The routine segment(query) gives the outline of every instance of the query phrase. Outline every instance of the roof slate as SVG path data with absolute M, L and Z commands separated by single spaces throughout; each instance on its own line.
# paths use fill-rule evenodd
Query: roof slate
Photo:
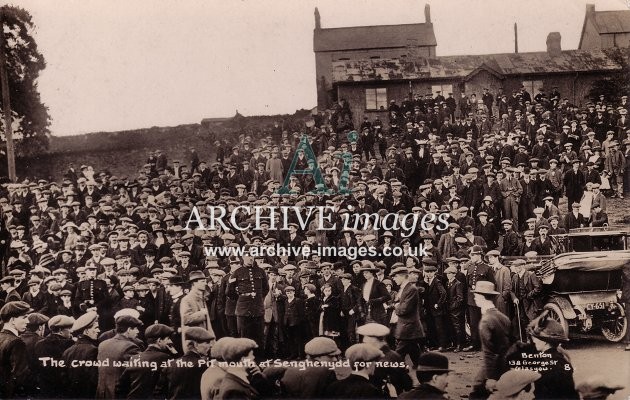
M 610 33 L 626 33 L 630 32 L 630 10 L 621 10 L 619 11 L 598 11 L 594 13 L 594 19 L 595 25 L 599 33 L 605 34 Z
M 416 24 L 387 25 L 373 26 L 345 27 L 338 28 L 316 29 L 314 36 L 314 52 L 365 49 L 388 48 L 398 48 L 410 46 L 436 46 L 437 44 L 432 24 L 422 23 Z
M 373 59 L 349 61 L 337 61 L 332 63 L 333 83 L 383 80 L 399 80 L 441 78 L 464 78 L 479 68 L 485 68 L 502 75 L 514 75 L 544 73 L 557 73 L 619 70 L 620 66 L 603 50 L 567 50 L 556 56 L 552 56 L 546 52 L 514 53 L 482 55 L 445 56 L 432 59 L 420 58 L 412 60 L 398 59 Z

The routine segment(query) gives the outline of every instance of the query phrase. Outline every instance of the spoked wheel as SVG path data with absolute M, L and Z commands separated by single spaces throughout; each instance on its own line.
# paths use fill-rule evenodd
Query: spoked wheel
M 603 322 L 601 329 L 603 336 L 609 341 L 614 342 L 618 342 L 622 340 L 625 336 L 626 332 L 628 328 L 628 323 L 623 307 L 617 303 L 613 305 L 617 308 L 618 315 L 616 318 L 612 318 Z
M 549 311 L 549 317 L 553 319 L 559 323 L 562 327 L 568 338 L 569 333 L 569 329 L 568 322 L 564 317 L 562 312 L 560 308 L 557 304 L 553 303 L 547 303 L 544 307 L 544 309 Z

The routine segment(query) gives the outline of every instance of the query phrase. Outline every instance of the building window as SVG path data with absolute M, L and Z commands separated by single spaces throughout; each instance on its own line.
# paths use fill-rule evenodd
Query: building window
M 370 56 L 370 59 L 379 59 L 382 57 L 378 56 Z
M 434 96 L 434 98 L 437 92 L 437 91 L 441 91 L 441 95 L 445 97 L 447 97 L 449 93 L 453 93 L 453 88 L 452 84 L 444 84 L 442 85 L 432 85 L 431 89 Z
M 366 100 L 366 110 L 386 110 L 388 106 L 387 95 L 387 88 L 365 88 Z
M 543 81 L 523 81 L 522 83 L 526 90 L 532 97 L 537 93 L 540 88 L 543 88 Z

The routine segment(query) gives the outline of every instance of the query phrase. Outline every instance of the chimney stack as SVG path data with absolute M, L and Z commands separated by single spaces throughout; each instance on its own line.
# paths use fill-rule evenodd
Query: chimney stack
M 317 7 L 316 6 L 314 11 L 315 23 L 315 28 L 316 30 L 320 30 L 321 28 L 321 18 Z
M 548 36 L 546 41 L 547 47 L 547 51 L 551 57 L 560 55 L 562 51 L 561 46 L 561 36 L 559 32 L 551 32 Z
M 586 14 L 589 15 L 594 13 L 595 11 L 595 4 L 586 4 Z
M 517 24 L 515 21 L 514 26 L 514 33 L 515 49 L 515 53 L 518 53 L 518 35 Z
M 425 23 L 429 23 L 428 24 L 432 23 L 431 21 L 430 6 L 429 4 L 425 4 L 424 12 L 425 14 Z

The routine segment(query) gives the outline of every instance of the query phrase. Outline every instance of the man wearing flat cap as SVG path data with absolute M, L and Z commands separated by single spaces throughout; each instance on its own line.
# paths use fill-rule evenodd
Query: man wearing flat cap
M 151 398 L 155 396 L 163 396 L 165 391 L 163 386 L 157 387 L 159 379 L 163 370 L 162 363 L 172 358 L 176 354 L 171 337 L 175 331 L 170 327 L 163 324 L 154 324 L 146 328 L 144 335 L 148 345 L 145 351 L 131 357 L 130 361 L 139 362 L 138 366 L 132 366 L 125 368 L 118 382 L 116 389 L 117 397 L 130 399 L 134 398 L 141 399 Z M 145 363 L 151 365 L 151 368 L 146 368 Z
M 281 380 L 284 396 L 291 398 L 322 398 L 327 387 L 337 380 L 335 372 L 330 367 L 324 366 L 315 366 L 304 369 L 293 367 L 287 368 Z M 332 363 L 336 361 L 341 353 L 334 340 L 330 338 L 321 336 L 312 339 L 306 343 L 304 349 L 307 359 L 324 363 Z
M 30 307 L 27 303 L 20 301 L 15 302 L 9 302 L 0 308 L 0 318 L 3 323 L 2 329 L 0 332 L 0 366 L 0 398 L 7 399 L 20 396 L 25 396 L 25 386 L 31 376 L 31 372 L 29 368 L 29 356 L 26 352 L 26 346 L 23 340 L 18 336 L 25 331 L 29 320 L 27 316 L 31 311 Z
M 349 376 L 330 385 L 326 391 L 325 398 L 355 398 L 359 399 L 376 398 L 383 398 L 382 391 L 370 382 L 370 378 L 374 373 L 376 366 L 376 361 L 380 359 L 383 355 L 382 351 L 370 344 L 360 343 L 349 347 L 344 354 L 349 361 L 352 371 Z
M 383 396 L 388 397 L 392 396 L 391 390 L 395 390 L 397 394 L 412 388 L 412 382 L 407 368 L 399 367 L 405 364 L 405 355 L 409 354 L 411 360 L 415 362 L 419 356 L 420 352 L 417 339 L 415 342 L 418 349 L 414 354 L 413 348 L 402 354 L 391 349 L 387 343 L 387 340 L 390 333 L 390 329 L 383 325 L 375 323 L 368 323 L 357 328 L 357 332 L 362 338 L 362 343 L 370 344 L 383 352 L 383 356 L 377 361 L 389 364 L 396 367 L 377 366 L 370 380 L 376 386 L 382 390 Z
M 96 392 L 96 398 L 101 399 L 111 399 L 116 398 L 115 388 L 124 369 L 113 367 L 113 361 L 126 362 L 134 355 L 140 353 L 141 349 L 136 342 L 142 323 L 138 318 L 128 315 L 118 316 L 115 322 L 116 326 L 115 330 L 116 334 L 113 338 L 103 341 L 98 348 L 98 361 L 102 362 L 109 359 L 110 366 L 100 366 L 98 376 L 98 384 Z
M 26 345 L 27 352 L 30 356 L 30 361 L 29 368 L 34 372 L 39 363 L 35 355 L 34 351 L 36 343 L 40 341 L 43 337 L 47 322 L 49 321 L 49 317 L 39 313 L 34 312 L 28 315 L 28 321 L 25 332 L 19 335 Z
M 418 365 L 416 369 L 416 377 L 421 385 L 399 396 L 400 399 L 450 399 L 446 394 L 450 370 L 448 358 L 441 354 L 434 352 L 425 352 L 418 360 Z
M 496 383 L 495 387 L 496 391 L 492 393 L 488 399 L 493 400 L 524 399 L 533 399 L 535 383 L 541 376 L 539 372 L 523 369 L 518 370 L 511 370 L 503 374 L 499 380 Z
M 73 361 L 78 362 L 84 361 L 96 362 L 98 354 L 98 337 L 100 330 L 98 323 L 98 314 L 93 310 L 82 315 L 75 320 L 71 330 L 77 339 L 74 344 L 64 351 L 62 357 L 69 366 Z M 79 366 L 66 369 L 67 396 L 71 398 L 94 398 L 96 393 L 96 389 L 98 382 L 98 366 Z
M 207 330 L 200 327 L 185 327 L 183 332 L 184 344 L 184 355 L 176 360 L 175 364 L 165 369 L 164 374 L 166 379 L 167 389 L 167 398 L 172 399 L 183 399 L 200 398 L 200 383 L 203 373 L 206 369 L 204 363 L 207 359 L 210 353 L 211 348 L 215 342 L 215 336 Z M 192 365 L 192 367 L 178 367 L 178 365 Z
M 196 326 L 210 331 L 213 336 L 214 334 L 204 296 L 207 285 L 207 279 L 203 272 L 199 271 L 192 271 L 189 275 L 189 282 L 191 286 L 189 293 L 182 298 L 180 305 L 180 309 L 182 326 Z
M 64 351 L 74 344 L 72 338 L 71 329 L 75 321 L 73 318 L 63 315 L 56 315 L 49 319 L 48 326 L 50 330 L 50 334 L 37 343 L 34 350 L 35 358 L 39 359 L 49 357 L 56 360 L 61 359 Z M 50 398 L 62 396 L 65 394 L 67 386 L 64 381 L 63 376 L 63 369 L 47 364 L 40 363 L 35 371 L 40 391 L 39 395 L 45 398 Z

